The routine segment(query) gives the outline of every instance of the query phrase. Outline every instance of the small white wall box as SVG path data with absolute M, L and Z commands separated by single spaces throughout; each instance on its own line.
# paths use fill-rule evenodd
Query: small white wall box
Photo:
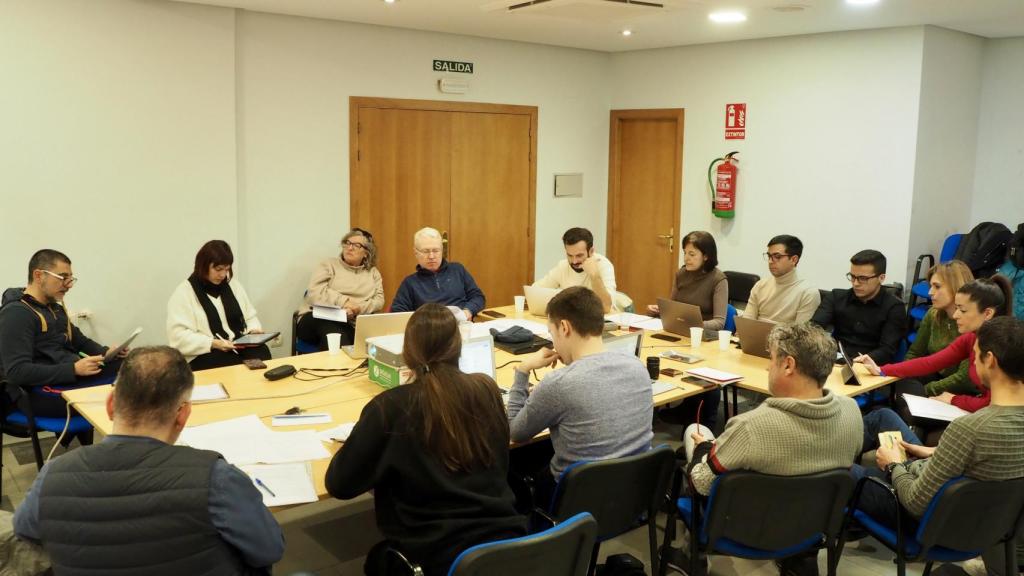
M 554 174 L 554 197 L 582 197 L 583 193 L 583 173 L 566 173 L 564 174 Z
M 463 94 L 467 93 L 469 90 L 469 81 L 464 79 L 448 78 L 442 78 L 438 80 L 438 88 L 442 93 Z

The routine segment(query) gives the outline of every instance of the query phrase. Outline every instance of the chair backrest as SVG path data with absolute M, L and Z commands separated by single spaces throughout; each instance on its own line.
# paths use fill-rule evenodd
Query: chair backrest
M 1019 532 L 1024 521 L 1024 478 L 1002 481 L 980 481 L 965 477 L 959 477 L 947 481 L 932 499 L 921 520 L 916 537 L 925 551 L 936 545 L 960 551 L 982 551 Z
M 477 545 L 462 552 L 454 561 L 449 571 L 449 576 L 520 576 L 525 574 L 541 576 L 585 576 L 589 568 L 591 556 L 597 537 L 597 522 L 589 513 L 580 513 L 545 531 L 519 538 L 504 540 Z
M 709 548 L 713 549 L 717 539 L 726 538 L 751 548 L 777 551 L 797 546 L 821 534 L 831 538 L 838 534 L 843 518 L 843 511 L 852 493 L 855 483 L 848 469 L 843 468 L 808 475 L 784 477 L 745 471 L 730 472 L 716 479 L 710 492 L 704 522 L 704 530 Z
M 944 240 L 940 253 L 939 260 L 940 263 L 946 263 L 954 259 L 958 250 L 960 244 L 964 234 L 952 234 Z
M 727 304 L 727 311 L 725 323 L 724 328 L 727 331 L 735 333 L 736 329 L 735 322 L 736 312 L 736 308 L 731 304 Z
M 730 302 L 739 302 L 746 303 L 749 299 L 750 292 L 756 282 L 760 280 L 760 276 L 755 274 L 733 271 L 725 271 L 724 273 L 728 280 L 728 298 Z
M 608 460 L 576 463 L 565 470 L 559 479 L 553 495 L 550 511 L 551 516 L 557 520 L 562 520 L 582 512 L 589 512 L 595 517 L 599 528 L 597 537 L 602 540 L 615 536 L 633 528 L 643 513 L 655 514 L 667 488 L 675 462 L 674 453 L 667 445 L 662 445 L 641 454 Z

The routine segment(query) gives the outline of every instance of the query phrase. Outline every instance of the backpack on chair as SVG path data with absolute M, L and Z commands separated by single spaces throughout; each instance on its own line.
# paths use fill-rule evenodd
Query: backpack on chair
M 1006 226 L 1000 223 L 988 222 L 982 222 L 977 225 L 962 240 L 957 250 L 955 258 L 962 261 L 969 267 L 976 278 L 991 277 L 1003 262 L 1006 256 L 1009 242 L 1014 235 Z

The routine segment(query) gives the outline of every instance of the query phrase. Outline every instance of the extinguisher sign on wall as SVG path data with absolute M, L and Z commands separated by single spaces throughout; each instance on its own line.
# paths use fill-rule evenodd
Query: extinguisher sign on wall
M 738 139 L 740 140 L 745 139 L 746 117 L 746 103 L 731 103 L 726 105 L 725 128 L 725 139 L 730 140 Z

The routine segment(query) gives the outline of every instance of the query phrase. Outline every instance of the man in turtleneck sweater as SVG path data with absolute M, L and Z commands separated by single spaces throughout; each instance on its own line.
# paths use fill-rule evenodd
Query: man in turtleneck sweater
M 796 268 L 802 255 L 803 244 L 796 236 L 780 235 L 771 239 L 768 244 L 768 250 L 765 254 L 768 264 L 771 277 L 759 280 L 752 288 L 747 305 L 743 312 L 744 317 L 786 324 L 802 323 L 810 320 L 820 304 L 820 294 L 818 290 L 797 276 Z

